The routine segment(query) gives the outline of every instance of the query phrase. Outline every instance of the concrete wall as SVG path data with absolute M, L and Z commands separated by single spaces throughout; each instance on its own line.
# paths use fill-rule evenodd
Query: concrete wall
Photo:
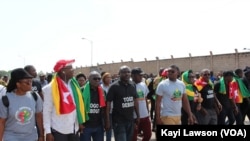
M 104 71 L 109 72 L 112 74 L 117 74 L 121 66 L 126 65 L 132 68 L 135 67 L 141 67 L 145 72 L 149 74 L 150 73 L 157 74 L 160 67 L 164 67 L 165 68 L 171 65 L 172 64 L 179 66 L 180 70 L 183 71 L 188 70 L 186 69 L 191 69 L 195 72 L 200 72 L 202 69 L 207 68 L 213 71 L 216 73 L 220 71 L 227 70 L 234 70 L 238 68 L 244 69 L 246 65 L 247 66 L 250 66 L 250 52 L 245 52 L 239 53 L 236 51 L 235 53 L 225 54 L 221 54 L 213 55 L 210 51 L 210 55 L 204 56 L 192 56 L 180 58 L 173 58 L 173 56 L 169 59 L 161 59 L 151 60 L 147 60 L 136 62 L 131 61 L 115 63 L 105 64 L 98 64 L 97 66 L 89 67 L 77 67 L 75 70 L 75 74 L 81 72 L 88 76 L 89 72 L 92 70 L 96 70 L 100 72 Z

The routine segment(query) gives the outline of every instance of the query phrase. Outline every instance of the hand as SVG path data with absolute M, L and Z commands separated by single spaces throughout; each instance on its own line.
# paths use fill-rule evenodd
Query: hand
M 110 126 L 110 121 L 106 121 L 105 127 L 105 131 L 109 131 L 111 127 Z
M 188 125 L 193 125 L 195 120 L 194 121 L 193 115 L 192 113 L 192 115 L 188 117 Z
M 38 141 L 44 141 L 44 136 L 40 136 L 39 138 L 38 136 Z
M 196 109 L 198 111 L 202 110 L 201 109 L 201 103 L 198 103 Z
M 156 125 L 163 125 L 163 123 L 161 119 L 162 118 L 156 118 Z
M 192 115 L 192 119 L 193 117 L 194 124 L 198 124 L 198 121 L 195 115 L 193 113 Z
M 219 102 L 218 105 L 218 109 L 220 113 L 222 110 L 222 106 Z
M 46 141 L 54 141 L 54 138 L 52 134 L 51 133 L 47 133 L 49 134 L 46 134 Z
M 82 133 L 84 128 L 85 128 L 85 126 L 81 124 L 79 124 L 79 128 L 78 133 Z
M 135 122 L 137 126 L 139 126 L 140 120 L 140 118 L 137 118 Z

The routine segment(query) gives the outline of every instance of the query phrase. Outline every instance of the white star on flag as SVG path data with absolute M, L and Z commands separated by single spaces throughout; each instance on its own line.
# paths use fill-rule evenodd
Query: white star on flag
M 63 101 L 68 104 L 69 104 L 69 102 L 67 98 L 70 94 L 69 92 L 64 92 L 63 95 Z

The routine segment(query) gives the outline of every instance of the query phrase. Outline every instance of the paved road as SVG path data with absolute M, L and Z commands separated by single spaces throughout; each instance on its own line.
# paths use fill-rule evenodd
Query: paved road
M 150 141 L 156 141 L 156 139 L 155 132 L 152 132 L 152 136 Z M 250 122 L 248 118 L 246 117 L 245 121 L 245 125 L 250 125 Z M 137 141 L 141 141 L 141 138 L 139 136 Z M 114 138 L 115 137 L 112 137 L 112 141 L 115 141 Z

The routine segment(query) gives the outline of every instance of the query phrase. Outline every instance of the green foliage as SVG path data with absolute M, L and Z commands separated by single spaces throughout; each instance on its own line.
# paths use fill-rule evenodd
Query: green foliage
M 0 77 L 4 76 L 5 75 L 10 76 L 10 72 L 8 72 L 4 70 L 0 70 Z

